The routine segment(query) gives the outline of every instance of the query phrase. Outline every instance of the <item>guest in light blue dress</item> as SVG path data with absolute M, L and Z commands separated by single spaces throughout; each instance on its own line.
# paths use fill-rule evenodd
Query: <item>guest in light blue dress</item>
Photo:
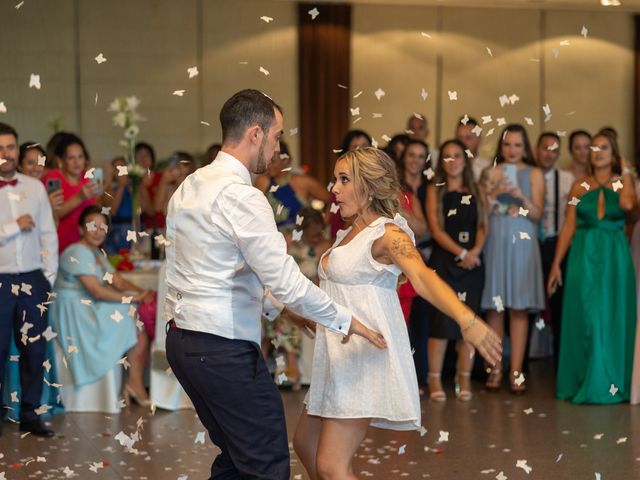
M 498 334 L 504 334 L 504 310 L 508 310 L 511 344 L 510 373 L 510 385 L 513 393 L 523 393 L 526 389 L 521 373 L 527 342 L 529 320 L 528 313 L 543 310 L 545 306 L 541 262 L 537 236 L 537 226 L 543 216 L 545 184 L 542 171 L 533 165 L 533 156 L 526 130 L 520 125 L 508 125 L 500 136 L 496 154 L 497 165 L 484 170 L 483 179 L 488 201 L 489 223 L 488 234 L 484 249 L 485 262 L 485 285 L 480 306 L 487 311 L 487 321 Z M 502 380 L 502 365 L 498 365 L 490 373 L 486 386 L 489 390 L 498 390 Z
M 150 294 L 127 281 L 116 272 L 99 249 L 105 239 L 108 219 L 101 212 L 100 207 L 92 206 L 86 208 L 81 215 L 79 222 L 82 232 L 81 240 L 69 246 L 61 255 L 59 271 L 54 290 L 57 296 L 50 307 L 50 322 L 65 355 L 74 385 L 78 387 L 96 382 L 112 370 L 119 360 L 126 355 L 130 365 L 128 382 L 125 386 L 125 396 L 131 396 L 141 404 L 148 405 L 148 398 L 142 380 L 145 359 L 137 352 L 144 347 L 146 336 L 142 331 L 137 335 L 135 326 L 136 302 L 142 301 Z M 130 303 L 125 303 L 126 296 L 132 296 Z

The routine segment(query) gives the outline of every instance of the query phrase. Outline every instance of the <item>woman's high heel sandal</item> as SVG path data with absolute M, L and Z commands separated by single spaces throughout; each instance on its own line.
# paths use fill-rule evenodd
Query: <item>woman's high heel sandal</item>
M 473 395 L 470 389 L 468 390 L 460 388 L 462 382 L 460 378 L 466 379 L 467 383 L 470 383 L 470 372 L 460 372 L 456 373 L 455 390 L 455 394 L 457 399 L 461 401 L 469 401 L 472 399 Z
M 510 375 L 510 388 L 512 393 L 517 395 L 521 395 L 525 393 L 527 389 L 525 382 L 524 375 L 522 375 L 522 381 L 517 380 L 520 378 L 520 372 L 516 371 L 512 371 Z
M 147 408 L 152 404 L 148 398 L 141 398 L 129 385 L 125 385 L 123 393 L 126 405 L 131 405 L 131 398 L 136 403 L 141 406 Z
M 497 365 L 491 369 L 490 369 L 488 378 L 485 384 L 486 390 L 493 392 L 495 392 L 499 390 L 501 386 L 503 377 L 502 367 L 501 365 Z
M 429 372 L 428 375 L 430 395 L 429 396 L 430 400 L 436 402 L 441 403 L 446 401 L 446 395 L 442 387 L 441 381 L 440 379 L 442 374 Z M 435 388 L 432 386 L 437 383 Z

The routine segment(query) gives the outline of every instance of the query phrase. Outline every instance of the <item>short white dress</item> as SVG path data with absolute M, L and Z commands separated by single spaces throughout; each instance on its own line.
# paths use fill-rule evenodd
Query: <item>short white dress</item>
M 347 344 L 340 343 L 343 337 L 318 325 L 317 330 L 310 389 L 305 400 L 308 414 L 328 418 L 372 418 L 371 426 L 394 430 L 413 430 L 421 428 L 421 417 L 418 384 L 408 334 L 397 291 L 397 281 L 401 271 L 397 266 L 381 264 L 372 258 L 371 248 L 375 240 L 383 236 L 386 224 L 395 224 L 408 233 L 414 242 L 414 237 L 404 218 L 397 214 L 394 218 L 380 217 L 358 234 L 347 245 L 338 246 L 350 230 L 338 231 L 336 242 L 323 256 L 330 255 L 326 273 L 322 267 L 322 259 L 318 267 L 320 286 L 332 300 L 349 308 L 362 323 L 384 335 L 388 348 L 381 351 L 361 337 L 353 335 Z

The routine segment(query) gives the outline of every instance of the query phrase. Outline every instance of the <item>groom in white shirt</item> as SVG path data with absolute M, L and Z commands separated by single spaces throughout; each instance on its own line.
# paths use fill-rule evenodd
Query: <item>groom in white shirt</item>
M 263 193 L 251 185 L 251 173 L 263 173 L 278 146 L 283 129 L 282 109 L 258 90 L 242 90 L 226 101 L 220 113 L 223 138 L 222 149 L 213 162 L 187 177 L 170 199 L 167 217 L 167 292 L 164 317 L 169 323 L 166 347 L 168 361 L 174 373 L 193 403 L 212 440 L 222 450 L 211 466 L 211 479 L 253 479 L 286 480 L 290 475 L 288 443 L 282 401 L 278 390 L 267 369 L 260 348 L 262 314 L 273 321 L 285 306 L 304 317 L 312 319 L 332 331 L 346 336 L 352 333 L 363 336 L 379 348 L 386 347 L 382 336 L 364 326 L 345 308 L 331 301 L 328 296 L 302 275 L 294 260 L 287 254 L 285 240 L 277 230 L 272 210 Z

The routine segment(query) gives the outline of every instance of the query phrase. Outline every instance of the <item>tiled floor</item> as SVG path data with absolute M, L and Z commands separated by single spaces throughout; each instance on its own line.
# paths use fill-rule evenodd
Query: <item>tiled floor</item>
M 485 393 L 478 388 L 472 402 L 460 403 L 451 396 L 445 404 L 435 404 L 423 399 L 423 424 L 428 431 L 422 438 L 419 433 L 400 433 L 371 429 L 356 459 L 356 471 L 361 478 L 408 479 L 581 479 L 623 480 L 640 479 L 640 406 L 632 407 L 627 404 L 612 406 L 576 406 L 553 399 L 553 381 L 545 373 L 551 366 L 544 362 L 535 364 L 529 379 L 530 391 L 525 397 L 513 397 L 506 389 L 496 394 Z M 0 479 L 11 479 L 43 478 L 189 480 L 208 478 L 209 466 L 216 451 L 207 436 L 204 444 L 195 442 L 203 428 L 193 412 L 157 412 L 153 415 L 136 406 L 113 418 L 100 414 L 71 414 L 55 416 L 50 422 L 59 436 L 46 440 L 27 436 L 22 438 L 14 425 L 5 424 L 4 435 L 0 439 Z M 293 432 L 305 390 L 296 393 L 283 391 L 290 437 Z M 141 439 L 134 444 L 135 453 L 127 453 L 116 439 L 117 433 L 133 434 L 142 419 Z M 306 479 L 300 464 L 292 455 L 292 478 Z M 448 432 L 448 442 L 439 442 L 441 432 Z M 74 477 L 64 473 L 66 467 L 76 473 Z M 532 468 L 529 474 L 517 464 Z

